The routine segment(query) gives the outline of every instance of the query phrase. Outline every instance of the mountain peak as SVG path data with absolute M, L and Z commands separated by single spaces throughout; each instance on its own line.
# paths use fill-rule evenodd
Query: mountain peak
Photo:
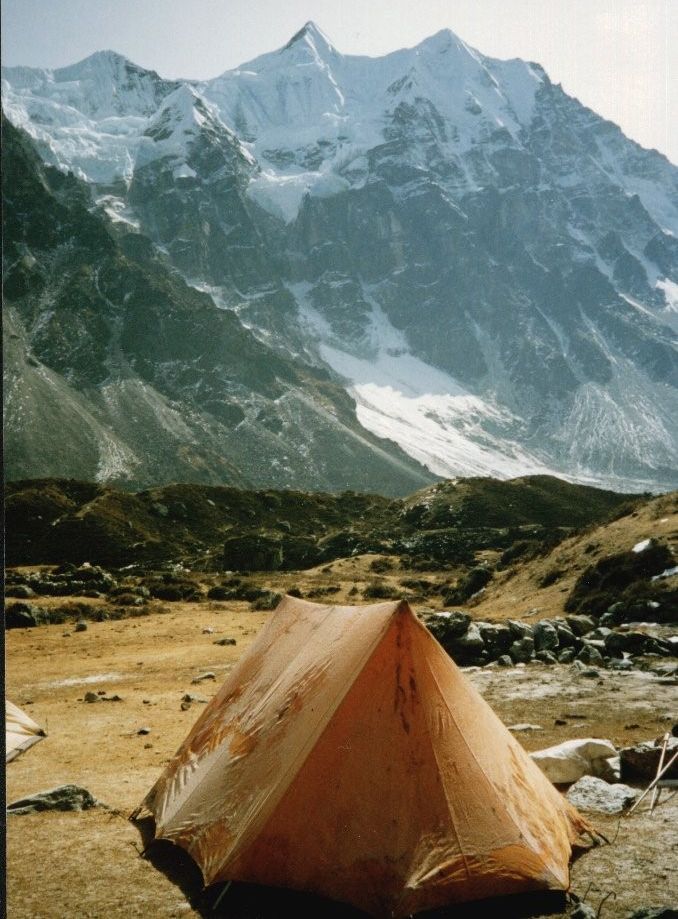
M 141 69 L 132 64 L 126 57 L 112 50 L 100 50 L 73 64 L 58 69 L 54 71 L 55 78 L 60 82 L 79 78 L 99 72 L 106 71 L 117 71 L 122 68 L 131 67 L 135 69 Z
M 309 20 L 304 25 L 299 31 L 295 33 L 282 50 L 286 50 L 305 45 L 322 56 L 323 52 L 333 54 L 337 53 L 336 49 L 328 37 L 314 22 Z

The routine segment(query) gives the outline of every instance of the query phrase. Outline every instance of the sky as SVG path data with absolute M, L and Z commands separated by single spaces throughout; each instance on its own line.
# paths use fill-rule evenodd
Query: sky
M 627 135 L 647 147 L 656 147 L 678 165 L 678 0 L 2 0 L 2 63 L 54 68 L 75 62 L 98 50 L 112 49 L 167 78 L 207 79 L 281 46 L 309 19 L 317 23 L 341 53 L 375 56 L 415 44 L 445 27 L 487 56 L 502 58 L 518 57 L 540 63 L 553 81 L 604 117 L 618 123 Z

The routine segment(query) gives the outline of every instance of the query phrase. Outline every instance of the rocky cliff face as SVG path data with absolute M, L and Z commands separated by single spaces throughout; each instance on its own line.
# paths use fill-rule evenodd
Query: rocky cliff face
M 118 231 L 92 207 L 88 188 L 79 180 L 42 164 L 27 138 L 8 123 L 3 126 L 5 417 L 5 468 L 7 478 L 60 474 L 140 486 L 171 480 L 264 485 L 272 483 L 334 489 L 347 488 L 401 491 L 430 477 L 391 443 L 381 441 L 359 426 L 350 397 L 321 369 L 280 356 L 254 337 L 231 311 L 218 309 L 209 296 L 187 285 L 145 235 Z
M 678 171 L 661 154 L 643 149 L 553 85 L 539 65 L 485 58 L 447 31 L 378 60 L 345 56 L 311 23 L 282 48 L 204 84 L 171 84 L 114 57 L 93 58 L 69 70 L 69 111 L 64 114 L 61 72 L 7 70 L 4 102 L 11 118 L 32 133 L 43 155 L 85 177 L 108 217 L 148 236 L 193 286 L 208 291 L 281 358 L 330 369 L 355 400 L 359 422 L 375 434 L 388 437 L 435 473 L 514 475 L 548 470 L 621 487 L 676 487 L 677 449 Z M 112 98 L 122 126 L 109 138 Z M 95 133 L 96 162 L 87 134 Z

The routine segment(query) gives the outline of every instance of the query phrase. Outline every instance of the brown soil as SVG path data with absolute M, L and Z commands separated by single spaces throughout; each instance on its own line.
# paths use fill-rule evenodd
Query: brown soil
M 180 887 L 139 854 L 142 845 L 138 829 L 126 819 L 153 784 L 163 765 L 180 744 L 201 709 L 199 702 L 182 712 L 181 697 L 186 693 L 210 698 L 270 613 L 252 612 L 247 603 L 165 603 L 168 612 L 114 622 L 90 623 L 87 630 L 76 634 L 68 624 L 7 632 L 7 695 L 47 729 L 47 738 L 7 767 L 8 801 L 67 782 L 83 785 L 110 808 L 81 813 L 52 813 L 8 818 L 8 914 L 17 919 L 44 917 L 200 916 Z M 677 720 L 678 690 L 650 674 L 603 673 L 599 681 L 575 678 L 568 668 L 535 666 L 506 671 L 492 668 L 470 672 L 470 677 L 507 724 L 528 722 L 542 725 L 541 731 L 517 735 L 529 750 L 583 735 L 607 737 L 619 745 L 656 736 Z M 667 905 L 678 900 L 678 877 L 675 872 L 677 803 L 667 797 L 651 818 L 644 809 L 625 820 L 595 818 L 600 830 L 616 842 L 585 854 L 573 867 L 573 891 L 596 907 L 609 892 L 601 917 L 624 916 L 643 905 Z M 353 560 L 334 565 L 334 576 L 347 569 L 342 595 L 366 562 Z M 123 697 L 121 702 L 84 703 L 84 693 L 100 690 Z M 192 677 L 213 670 L 217 680 L 193 685 Z M 330 577 L 330 572 L 297 576 L 307 589 L 315 577 Z M 236 646 L 214 645 L 220 637 L 236 637 Z M 229 914 L 228 897 L 223 901 L 224 916 Z M 141 727 L 151 728 L 148 735 L 137 734 Z M 66 602 L 52 597 L 42 603 Z

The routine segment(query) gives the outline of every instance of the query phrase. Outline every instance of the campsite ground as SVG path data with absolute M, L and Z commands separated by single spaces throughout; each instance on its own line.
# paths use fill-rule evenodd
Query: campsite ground
M 15 919 L 42 917 L 200 916 L 183 891 L 149 861 L 138 857 L 142 845 L 137 829 L 126 818 L 144 796 L 197 717 L 203 703 L 195 702 L 182 711 L 182 697 L 187 694 L 209 699 L 271 613 L 251 610 L 245 602 L 150 603 L 148 616 L 90 623 L 85 631 L 76 632 L 70 623 L 7 632 L 7 695 L 47 729 L 48 738 L 8 766 L 7 800 L 70 782 L 85 787 L 110 808 L 78 813 L 49 813 L 8 818 L 8 914 Z M 529 750 L 570 738 L 591 736 L 609 738 L 618 746 L 660 735 L 676 721 L 678 694 L 675 680 L 660 680 L 654 673 L 604 671 L 594 680 L 574 675 L 569 667 L 534 664 L 522 668 L 472 670 L 470 678 L 508 726 L 527 721 L 542 728 L 516 735 Z M 614 843 L 589 852 L 574 864 L 572 891 L 596 908 L 608 894 L 599 915 L 627 917 L 637 908 L 678 903 L 677 843 L 678 799 L 666 799 L 651 817 L 643 807 L 629 818 L 595 818 L 596 826 Z M 331 602 L 345 601 L 348 588 L 371 561 L 358 559 L 335 565 L 335 578 L 346 564 L 350 573 Z M 121 696 L 121 701 L 83 702 L 86 691 Z M 329 576 L 320 571 L 304 575 L 303 589 Z M 194 676 L 211 670 L 217 679 L 193 684 Z M 224 915 L 242 915 L 229 906 L 230 893 L 223 901 Z M 283 576 L 276 589 L 289 589 L 291 576 Z M 236 638 L 235 646 L 214 644 L 223 637 Z M 58 597 L 38 600 L 47 606 L 62 602 Z

